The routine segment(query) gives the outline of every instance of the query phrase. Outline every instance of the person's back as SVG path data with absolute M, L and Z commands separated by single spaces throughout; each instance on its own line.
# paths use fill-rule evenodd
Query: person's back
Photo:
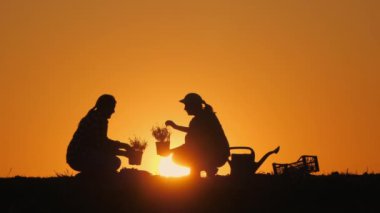
M 68 147 L 67 154 L 67 161 L 69 164 L 86 155 L 90 152 L 102 149 L 102 144 L 106 142 L 107 126 L 108 121 L 105 119 L 100 117 L 95 111 L 91 111 L 83 118 L 81 120 L 76 131 L 75 132 L 71 141 Z
M 205 148 L 210 151 L 209 152 L 210 155 L 217 167 L 222 166 L 227 160 L 230 154 L 229 149 L 229 143 L 222 127 L 219 120 L 213 111 L 205 111 L 203 114 L 205 122 L 207 126 L 207 132 L 204 134 L 207 134 L 207 140 L 204 144 L 209 146 Z

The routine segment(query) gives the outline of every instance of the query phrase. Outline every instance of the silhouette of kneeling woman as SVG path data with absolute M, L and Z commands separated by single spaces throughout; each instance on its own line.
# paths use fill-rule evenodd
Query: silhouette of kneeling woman
M 185 110 L 189 115 L 194 116 L 190 122 L 189 127 L 180 126 L 169 120 L 165 122 L 166 125 L 172 127 L 177 130 L 187 133 L 185 137 L 185 143 L 179 147 L 169 150 L 173 155 L 173 161 L 181 165 L 189 167 L 191 171 L 190 175 L 199 177 L 201 171 L 205 171 L 208 177 L 213 176 L 217 173 L 219 167 L 223 166 L 227 161 L 230 154 L 229 149 L 229 143 L 225 135 L 222 127 L 212 107 L 208 104 L 196 93 L 189 93 L 180 102 L 185 104 Z
M 116 173 L 121 164 L 120 160 L 117 156 L 121 156 L 128 157 L 131 149 L 130 145 L 118 141 L 112 140 L 107 137 L 108 124 L 108 120 L 115 111 L 116 101 L 112 95 L 104 94 L 99 97 L 94 107 L 90 109 L 86 116 L 82 118 L 74 135 L 68 147 L 67 151 L 66 160 L 71 168 L 84 174 L 99 175 L 111 174 Z

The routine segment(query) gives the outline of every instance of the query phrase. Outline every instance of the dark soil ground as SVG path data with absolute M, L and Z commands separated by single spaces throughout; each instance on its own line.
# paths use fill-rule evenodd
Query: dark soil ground
M 243 178 L 227 176 L 218 176 L 211 178 L 192 179 L 188 178 L 165 178 L 157 176 L 153 176 L 148 173 L 136 170 L 129 170 L 117 175 L 109 177 L 88 178 L 84 177 L 66 177 L 34 178 L 26 177 L 0 178 L 0 188 L 1 198 L 0 212 L 130 212 L 346 212 L 380 212 L 380 174 L 359 175 L 293 176 L 256 175 Z

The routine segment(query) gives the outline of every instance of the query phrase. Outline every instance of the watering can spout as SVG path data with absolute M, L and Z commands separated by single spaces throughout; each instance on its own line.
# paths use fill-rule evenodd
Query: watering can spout
M 254 171 L 258 170 L 258 169 L 270 155 L 275 154 L 277 154 L 280 150 L 280 146 L 277 147 L 277 148 L 271 151 L 270 151 L 263 156 L 256 164 L 255 162 L 256 170 Z

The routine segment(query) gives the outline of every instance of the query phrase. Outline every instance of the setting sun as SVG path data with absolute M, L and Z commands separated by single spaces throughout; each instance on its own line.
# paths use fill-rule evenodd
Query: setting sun
M 172 161 L 172 155 L 170 155 L 170 156 L 162 158 L 160 161 L 158 169 L 159 175 L 167 177 L 179 177 L 189 175 L 190 171 L 190 169 L 186 167 L 180 166 L 176 164 Z

